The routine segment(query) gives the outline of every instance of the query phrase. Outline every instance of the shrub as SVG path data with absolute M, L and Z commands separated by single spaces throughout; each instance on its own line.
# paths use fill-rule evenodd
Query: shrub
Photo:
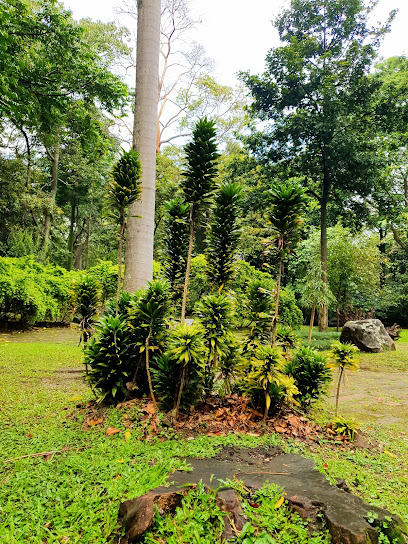
M 101 286 L 101 292 L 102 302 L 104 305 L 105 302 L 116 294 L 117 284 L 118 266 L 113 264 L 111 261 L 104 261 L 100 260 L 98 265 L 92 267 L 88 269 L 87 273 L 98 281 Z
M 94 324 L 97 318 L 100 305 L 100 285 L 94 277 L 90 276 L 85 276 L 78 281 L 74 286 L 73 291 L 73 298 L 75 318 L 77 322 L 79 322 L 81 334 L 80 337 L 80 342 L 82 341 L 86 344 L 89 338 L 91 337 L 94 330 Z
M 295 332 L 291 327 L 284 325 L 280 325 L 277 330 L 276 337 L 277 344 L 282 348 L 284 352 L 294 349 L 299 344 L 298 338 Z
M 346 370 L 355 371 L 359 368 L 358 360 L 356 358 L 356 353 L 359 351 L 357 347 L 351 344 L 338 342 L 334 342 L 329 356 L 332 366 L 339 369 L 339 376 L 336 394 L 335 417 L 338 415 L 338 405 L 341 381 L 342 377 Z
M 328 365 L 327 358 L 315 350 L 309 347 L 301 347 L 293 353 L 292 357 L 285 367 L 285 374 L 293 377 L 299 392 L 296 398 L 302 407 L 308 407 L 310 403 L 321 395 L 327 392 L 328 386 L 332 379 L 332 372 Z
M 105 309 L 104 316 L 114 316 L 118 315 L 122 319 L 126 320 L 128 316 L 128 312 L 132 301 L 133 300 L 132 295 L 125 291 L 122 291 L 120 294 L 118 303 L 116 303 L 116 299 L 110 299 L 107 304 Z
M 129 393 L 126 384 L 132 380 L 133 369 L 131 357 L 129 355 L 131 347 L 129 340 L 129 334 L 126 322 L 119 317 L 110 316 L 102 318 L 96 327 L 97 333 L 90 341 L 85 350 L 85 362 L 89 368 L 88 380 L 95 391 L 99 398 L 100 402 L 117 403 L 127 398 Z
M 202 297 L 209 293 L 210 289 L 210 285 L 207 273 L 208 264 L 204 255 L 200 254 L 193 258 L 191 262 L 191 268 L 188 293 L 186 310 L 187 308 L 187 314 L 192 315 L 195 304 L 202 299 Z
M 72 275 L 64 269 L 50 265 L 42 265 L 36 262 L 33 257 L 13 258 L 2 257 L 0 261 L 0 321 L 4 323 L 12 321 L 19 321 L 24 326 L 40 321 L 48 320 L 63 319 L 68 315 L 69 289 Z

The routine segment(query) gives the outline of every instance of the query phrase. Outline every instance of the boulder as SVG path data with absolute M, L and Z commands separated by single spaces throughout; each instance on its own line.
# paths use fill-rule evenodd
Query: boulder
M 381 321 L 377 319 L 367 319 L 363 320 L 346 322 L 341 332 L 340 341 L 343 343 L 351 343 L 357 346 L 360 350 L 364 352 L 379 353 L 385 351 L 395 351 L 395 343 L 389 335 Z

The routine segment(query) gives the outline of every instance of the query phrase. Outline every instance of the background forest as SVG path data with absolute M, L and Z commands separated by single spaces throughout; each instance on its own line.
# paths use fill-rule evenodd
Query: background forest
M 293 292 L 307 322 L 315 300 L 318 306 L 329 305 L 330 324 L 335 325 L 354 317 L 374 314 L 390 324 L 408 325 L 407 222 L 406 134 L 408 82 L 408 60 L 404 57 L 378 59 L 378 46 L 391 27 L 394 12 L 383 25 L 372 29 L 368 17 L 371 3 L 358 2 L 343 6 L 319 1 L 311 8 L 308 1 L 298 0 L 275 21 L 283 45 L 268 52 L 264 74 L 241 73 L 241 86 L 234 89 L 212 79 L 212 64 L 199 44 L 185 45 L 189 29 L 197 24 L 190 15 L 187 1 L 174 2 L 167 0 L 163 3 L 161 45 L 160 103 L 157 136 L 157 173 L 155 239 L 156 278 L 162 277 L 169 257 L 166 237 L 177 220 L 169 214 L 169 201 L 181 197 L 186 144 L 198 119 L 205 117 L 215 122 L 220 154 L 216 186 L 233 182 L 241 187 L 238 207 L 239 231 L 233 257 L 277 278 L 279 256 L 271 248 L 271 189 L 287 179 L 304 187 L 308 200 L 300 243 L 284 258 L 281 284 Z M 134 66 L 131 33 L 124 27 L 87 20 L 75 21 L 63 5 L 54 2 L 13 0 L 1 6 L 0 115 L 0 203 L 2 220 L 0 226 L 0 309 L 2 321 L 63 319 L 68 309 L 68 290 L 76 270 L 95 269 L 105 288 L 104 298 L 114 296 L 120 231 L 108 208 L 107 195 L 113 166 L 127 146 L 133 93 L 128 77 Z M 188 313 L 207 288 L 203 282 L 211 249 L 211 223 L 216 207 L 213 203 L 204 213 L 197 230 Z M 120 9 L 129 16 L 135 16 L 135 7 L 130 1 Z M 327 288 L 322 295 L 321 276 Z

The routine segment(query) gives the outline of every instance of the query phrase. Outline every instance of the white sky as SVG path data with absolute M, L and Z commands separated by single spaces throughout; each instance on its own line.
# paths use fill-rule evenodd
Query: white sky
M 199 17 L 202 21 L 192 38 L 205 47 L 207 53 L 216 63 L 216 76 L 220 83 L 232 85 L 235 81 L 234 74 L 240 70 L 255 73 L 263 72 L 265 56 L 268 50 L 278 44 L 278 35 L 271 23 L 283 6 L 288 4 L 290 0 L 219 0 L 190 0 L 193 17 Z M 375 20 L 384 22 L 390 9 L 398 9 L 399 11 L 392 27 L 391 33 L 386 36 L 380 52 L 382 56 L 386 57 L 408 53 L 407 33 L 408 25 L 408 0 L 380 0 L 376 13 Z M 63 4 L 72 11 L 75 18 L 89 17 L 94 20 L 111 21 L 117 19 L 114 8 L 119 4 L 121 0 L 63 0 Z

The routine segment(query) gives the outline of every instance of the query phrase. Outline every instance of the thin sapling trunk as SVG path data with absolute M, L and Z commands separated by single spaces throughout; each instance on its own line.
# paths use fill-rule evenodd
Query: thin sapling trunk
M 337 417 L 338 411 L 338 405 L 339 397 L 341 382 L 342 377 L 344 372 L 344 369 L 345 368 L 341 367 L 339 377 L 336 394 L 335 416 L 336 417 Z
M 279 261 L 279 265 L 277 283 L 276 287 L 275 300 L 275 312 L 273 320 L 272 331 L 272 347 L 275 347 L 276 341 L 277 322 L 278 318 L 279 307 L 280 289 L 282 270 L 283 258 L 281 257 Z
M 186 267 L 185 279 L 182 303 L 181 320 L 182 325 L 185 321 L 186 307 L 188 291 L 189 279 L 190 275 L 192 254 L 194 245 L 195 227 L 195 222 L 193 216 L 191 219 L 190 235 L 188 253 Z
M 122 259 L 122 250 L 124 234 L 126 227 L 126 223 L 125 216 L 123 213 L 122 217 L 122 221 L 120 233 L 118 253 L 118 271 L 117 284 L 116 307 L 116 316 L 118 312 L 118 307 L 120 295 L 121 285 L 121 281 Z
M 312 342 L 311 341 L 313 330 L 315 315 L 316 308 L 316 304 L 317 303 L 313 302 L 311 313 L 311 316 L 309 326 L 308 343 Z

